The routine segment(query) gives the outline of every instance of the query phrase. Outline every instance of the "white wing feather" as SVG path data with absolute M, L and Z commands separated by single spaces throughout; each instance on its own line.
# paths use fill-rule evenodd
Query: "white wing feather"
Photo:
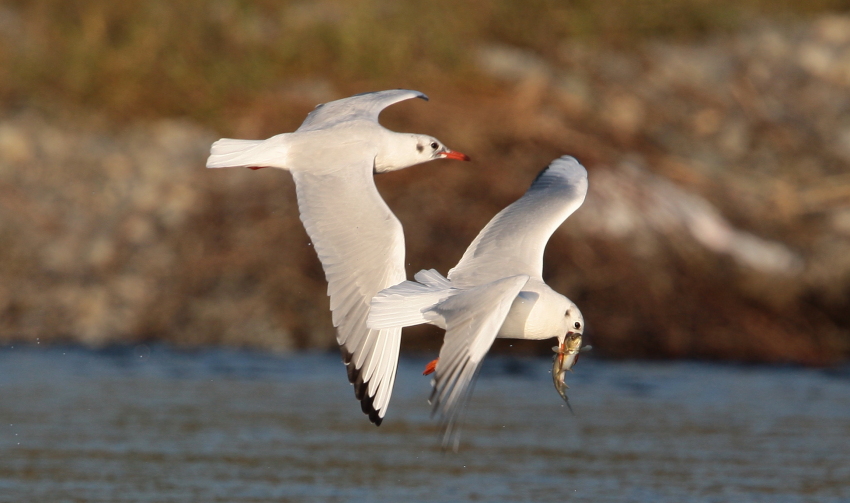
M 323 266 L 328 284 L 333 323 L 338 330 L 338 341 L 344 353 L 350 379 L 355 386 L 355 393 L 373 422 L 381 423 L 390 399 L 397 365 L 401 328 L 371 330 L 366 325 L 370 300 L 381 290 L 404 280 L 404 242 L 401 224 L 380 196 L 373 182 L 371 161 L 329 173 L 319 174 L 299 170 L 292 173 L 295 180 L 301 218 Z
M 459 419 L 471 393 L 473 381 L 479 371 L 481 362 L 489 350 L 517 295 L 530 278 L 526 275 L 518 275 L 466 290 L 447 299 L 431 311 L 445 320 L 446 332 L 436 368 L 431 397 L 432 413 L 440 415 L 443 431 L 443 448 L 447 447 L 453 437 L 455 451 L 459 438 Z
M 563 156 L 553 162 L 539 174 L 528 190 L 521 198 L 498 213 L 484 228 L 468 248 L 458 264 L 449 272 L 448 277 L 454 286 L 461 288 L 475 286 L 518 274 L 524 274 L 542 281 L 543 251 L 552 234 L 584 201 L 588 186 L 586 169 L 571 156 Z

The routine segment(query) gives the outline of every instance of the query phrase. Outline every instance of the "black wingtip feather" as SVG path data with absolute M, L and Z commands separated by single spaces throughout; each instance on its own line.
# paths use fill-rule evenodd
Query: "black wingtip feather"
M 563 156 L 554 160 L 548 165 L 543 168 L 537 175 L 531 184 L 533 185 L 550 169 L 553 164 L 567 157 L 571 157 L 576 163 L 581 164 L 575 157 L 571 156 Z
M 362 380 L 362 374 L 358 372 L 355 381 L 352 383 L 354 387 L 355 395 L 358 400 L 363 400 L 367 396 L 368 384 Z
M 373 397 L 368 397 L 361 398 L 361 408 L 363 413 L 371 416 L 371 413 L 373 409 L 372 406 Z
M 353 354 L 341 347 L 342 362 L 345 364 L 349 382 L 353 385 L 355 396 L 361 403 L 361 409 L 364 414 L 368 415 L 370 421 L 377 426 L 381 424 L 383 419 L 374 407 L 374 396 L 368 396 L 368 383 L 363 382 L 361 370 L 356 368 L 353 360 Z
M 366 395 L 361 400 L 361 408 L 364 414 L 368 415 L 370 421 L 377 426 L 379 426 L 384 418 L 380 417 L 378 411 L 373 407 L 374 400 L 374 396 L 370 396 Z
M 532 182 L 532 185 L 538 181 L 544 174 L 548 169 L 549 171 L 550 166 L 546 165 L 548 166 L 545 167 L 540 171 Z
M 354 383 L 357 376 L 357 370 L 352 362 L 353 354 L 347 351 L 343 348 L 341 348 L 342 360 L 346 368 L 348 379 L 350 383 Z

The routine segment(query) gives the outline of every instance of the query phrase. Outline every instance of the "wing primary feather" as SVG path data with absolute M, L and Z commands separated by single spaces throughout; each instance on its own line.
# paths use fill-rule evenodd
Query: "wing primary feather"
M 453 410 L 448 422 L 443 422 L 444 432 L 442 442 L 442 449 L 447 450 L 450 441 L 454 452 L 458 451 L 459 444 L 462 427 L 469 402 L 472 396 L 477 377 L 480 372 L 480 365 L 474 368 L 469 380 L 469 385 L 464 391 L 462 395 L 460 404 Z
M 319 105 L 310 112 L 297 131 L 307 131 L 328 128 L 346 121 L 359 120 L 366 120 L 377 122 L 380 112 L 385 108 L 398 102 L 413 98 L 418 98 L 428 101 L 427 96 L 417 91 L 399 89 L 364 93 Z
M 355 395 L 358 400 L 364 400 L 367 396 L 367 386 L 363 379 L 363 373 L 358 371 L 356 374 L 354 382 L 352 383 L 354 387 Z
M 524 274 L 542 280 L 543 253 L 548 240 L 555 231 L 584 201 L 588 186 L 586 169 L 572 157 L 564 156 L 555 160 L 546 168 L 542 170 L 523 196 L 493 217 L 472 242 L 457 265 L 449 271 L 448 276 L 455 287 L 468 288 L 495 281 L 510 275 Z
M 368 383 L 368 394 L 373 395 L 377 393 L 378 386 L 381 382 L 382 375 L 377 372 L 383 361 L 388 341 L 388 337 L 383 337 L 383 331 L 377 331 L 377 342 L 371 349 L 371 353 L 364 367 L 366 367 L 366 379 Z
M 444 432 L 443 443 L 444 448 L 454 439 L 455 449 L 459 441 L 459 423 L 472 391 L 474 381 L 479 372 L 481 361 L 491 345 L 510 308 L 513 300 L 529 279 L 529 275 L 517 275 L 472 288 L 450 297 L 435 307 L 434 311 L 444 317 L 447 329 L 432 385 L 431 399 L 432 415 L 440 415 L 440 424 Z

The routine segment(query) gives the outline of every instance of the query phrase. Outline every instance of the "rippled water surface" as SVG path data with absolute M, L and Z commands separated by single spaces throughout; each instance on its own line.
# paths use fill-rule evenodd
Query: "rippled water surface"
M 43 502 L 258 502 L 335 501 L 451 502 L 466 501 L 805 502 L 850 501 L 850 371 L 682 363 L 614 362 L 583 359 L 568 378 L 575 415 L 568 414 L 551 383 L 549 359 L 490 358 L 475 388 L 459 453 L 441 453 L 426 401 L 429 381 L 420 374 L 426 360 L 403 357 L 389 414 L 381 428 L 374 428 L 361 413 L 336 355 L 302 355 L 286 357 L 216 350 L 189 353 L 143 347 L 103 351 L 6 347 L 0 350 L 0 501 Z

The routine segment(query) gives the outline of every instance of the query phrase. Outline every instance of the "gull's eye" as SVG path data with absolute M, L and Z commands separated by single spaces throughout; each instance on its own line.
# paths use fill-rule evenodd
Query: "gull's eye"
M 581 323 L 577 321 L 574 323 L 574 327 L 577 329 L 580 329 L 581 327 Z
M 436 150 L 439 146 L 438 143 L 434 142 L 433 141 L 430 145 L 432 149 Z

